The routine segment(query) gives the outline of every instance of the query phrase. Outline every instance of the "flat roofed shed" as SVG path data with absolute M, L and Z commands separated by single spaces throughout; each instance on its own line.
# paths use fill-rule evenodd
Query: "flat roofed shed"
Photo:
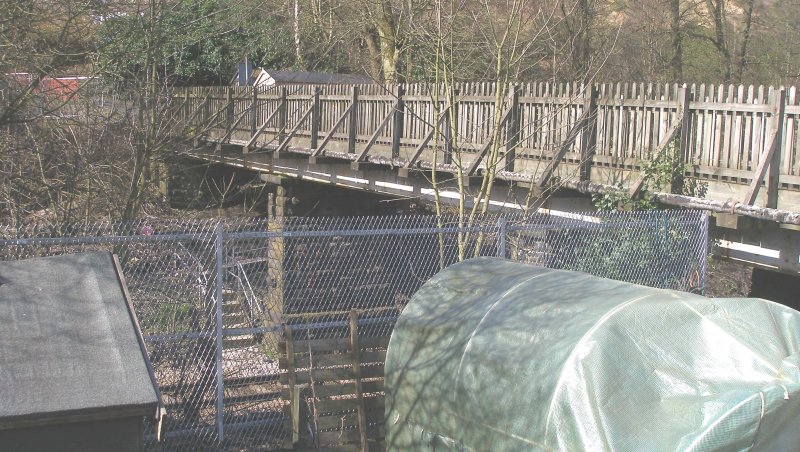
M 65 423 L 131 417 L 155 416 L 158 397 L 141 338 L 128 302 L 122 276 L 112 254 L 99 252 L 40 258 L 0 263 L 0 405 L 0 439 L 9 429 Z
M 254 86 L 261 86 L 285 85 L 302 84 L 370 84 L 374 82 L 369 76 L 358 74 L 350 74 L 307 72 L 279 71 L 270 71 L 263 69 L 257 69 L 254 74 Z

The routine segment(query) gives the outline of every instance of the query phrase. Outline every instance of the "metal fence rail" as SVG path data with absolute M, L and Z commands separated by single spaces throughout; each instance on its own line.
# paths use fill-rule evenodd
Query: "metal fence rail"
M 393 321 L 417 289 L 440 269 L 464 258 L 490 255 L 670 289 L 701 291 L 705 280 L 707 220 L 701 212 L 654 211 L 642 213 L 592 213 L 559 217 L 541 214 L 492 215 L 465 222 L 453 217 L 429 216 L 290 218 L 280 221 L 269 220 L 139 221 L 120 223 L 33 225 L 20 228 L 0 227 L 0 259 L 7 260 L 94 250 L 113 251 L 119 256 L 167 410 L 162 443 L 156 443 L 153 425 L 146 430 L 149 450 L 246 449 L 278 449 L 285 438 L 278 344 L 285 324 L 313 338 L 336 337 L 346 333 L 348 312 L 355 308 L 365 313 L 359 324 L 359 335 L 389 335 Z

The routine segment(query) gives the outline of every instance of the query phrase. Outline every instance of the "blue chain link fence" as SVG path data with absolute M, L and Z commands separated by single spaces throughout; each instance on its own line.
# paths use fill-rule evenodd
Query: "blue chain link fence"
M 145 432 L 148 450 L 279 450 L 286 438 L 284 402 L 282 395 L 279 342 L 284 325 L 300 325 L 320 338 L 339 335 L 352 308 L 367 313 L 361 334 L 388 335 L 394 319 L 418 288 L 429 278 L 449 264 L 475 256 L 498 256 L 553 268 L 566 269 L 662 288 L 699 292 L 704 289 L 708 226 L 704 213 L 685 211 L 653 211 L 552 215 L 539 213 L 483 216 L 470 221 L 453 216 L 331 217 L 267 220 L 137 221 L 131 222 L 0 227 L 0 259 L 9 260 L 93 250 L 111 250 L 119 256 L 167 410 L 161 442 L 157 442 L 153 425 Z

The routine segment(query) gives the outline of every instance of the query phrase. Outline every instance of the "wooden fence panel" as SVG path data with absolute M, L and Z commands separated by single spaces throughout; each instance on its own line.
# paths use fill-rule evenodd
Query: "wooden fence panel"
M 798 115 L 796 111 L 790 107 L 797 106 L 798 97 L 796 87 L 792 86 L 787 93 L 787 113 L 784 128 L 784 136 L 781 174 L 794 175 L 798 175 L 797 148 L 797 125 Z
M 725 178 L 737 183 L 748 183 L 764 150 L 773 120 L 769 101 L 777 90 L 772 87 L 699 84 L 688 87 L 691 93 L 688 148 L 684 150 L 687 165 L 700 177 Z M 598 85 L 597 115 L 595 119 L 596 158 L 608 165 L 628 169 L 647 159 L 678 117 L 678 85 L 665 83 L 607 83 Z M 218 127 L 236 126 L 237 131 L 251 131 L 254 123 L 258 127 L 279 108 L 282 90 L 286 91 L 286 130 L 292 129 L 310 107 L 315 87 L 320 89 L 320 134 L 327 134 L 351 104 L 353 86 L 348 85 L 291 85 L 282 87 L 259 88 L 254 106 L 251 87 L 196 87 L 173 90 L 182 103 L 181 116 L 188 117 L 205 97 L 209 99 L 195 122 L 211 121 Z M 519 157 L 547 160 L 560 145 L 583 112 L 585 85 L 570 83 L 538 82 L 518 85 L 520 134 L 517 146 Z M 508 106 L 508 90 L 491 83 L 459 83 L 453 86 L 456 102 L 452 112 L 455 119 L 454 144 L 466 152 L 482 148 L 494 135 L 496 94 L 500 91 L 503 111 Z M 449 104 L 446 87 L 424 84 L 405 84 L 402 138 L 399 149 L 400 158 L 407 158 L 432 130 L 439 115 Z M 357 142 L 364 144 L 392 112 L 399 86 L 359 85 L 356 131 Z M 800 99 L 794 86 L 787 90 L 785 125 L 782 137 L 781 175 L 800 176 Z M 390 121 L 374 138 L 377 143 L 388 144 L 393 141 L 395 121 Z M 582 134 L 567 148 L 566 160 L 577 159 L 584 138 Z M 273 140 L 282 115 L 276 115 L 259 144 Z M 427 148 L 437 147 L 437 153 L 444 150 L 444 130 L 450 125 L 442 123 L 440 137 L 432 139 Z M 332 138 L 341 141 L 345 139 L 350 119 L 346 117 Z M 307 120 L 298 128 L 298 135 L 309 135 L 311 121 Z M 501 145 L 508 139 L 505 126 L 498 133 Z M 438 105 L 433 104 L 437 92 L 439 97 Z M 791 183 L 798 185 L 798 179 L 791 179 Z M 429 152 L 420 158 L 431 158 Z
M 285 336 L 279 347 L 284 352 L 279 361 L 280 368 L 286 371 L 281 376 L 282 392 L 287 411 L 286 431 L 291 432 L 286 448 L 353 451 L 385 451 L 384 408 L 384 365 L 389 336 L 371 336 L 359 326 L 359 318 L 370 316 L 369 312 L 352 310 L 344 318 L 344 327 L 337 325 L 334 329 L 340 332 L 337 337 L 314 339 L 315 333 L 302 324 L 286 325 Z M 329 313 L 305 319 L 318 330 L 322 322 L 331 317 Z M 325 330 L 325 337 L 330 336 L 331 331 Z

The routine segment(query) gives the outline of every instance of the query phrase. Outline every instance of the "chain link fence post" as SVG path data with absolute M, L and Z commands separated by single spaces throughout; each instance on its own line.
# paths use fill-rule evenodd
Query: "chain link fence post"
M 659 219 L 663 221 L 663 240 L 659 240 L 660 246 L 659 253 L 663 256 L 668 256 L 669 254 L 670 239 L 669 218 L 667 214 L 661 213 L 659 215 Z M 669 289 L 670 280 L 669 277 L 673 270 L 671 267 L 667 270 L 662 268 L 663 276 L 662 289 Z M 656 229 L 657 233 L 659 233 L 660 224 Z
M 712 246 L 712 245 L 709 241 L 709 221 L 710 215 L 703 212 L 701 212 L 702 217 L 701 221 L 702 227 L 701 237 L 703 246 L 701 246 L 702 254 L 700 257 L 700 277 L 699 286 L 701 295 L 705 295 L 705 288 L 707 273 L 707 265 Z
M 507 219 L 504 217 L 499 217 L 498 222 L 497 257 L 506 258 L 506 243 L 507 223 Z
M 216 383 L 215 412 L 215 418 L 218 436 L 218 440 L 221 444 L 224 439 L 224 425 L 223 421 L 224 407 L 223 354 L 222 356 L 223 346 L 222 336 L 223 320 L 223 269 L 223 246 L 224 232 L 222 222 L 218 222 L 215 228 L 215 239 L 214 243 L 215 255 L 215 334 L 216 338 L 215 345 L 215 361 Z

